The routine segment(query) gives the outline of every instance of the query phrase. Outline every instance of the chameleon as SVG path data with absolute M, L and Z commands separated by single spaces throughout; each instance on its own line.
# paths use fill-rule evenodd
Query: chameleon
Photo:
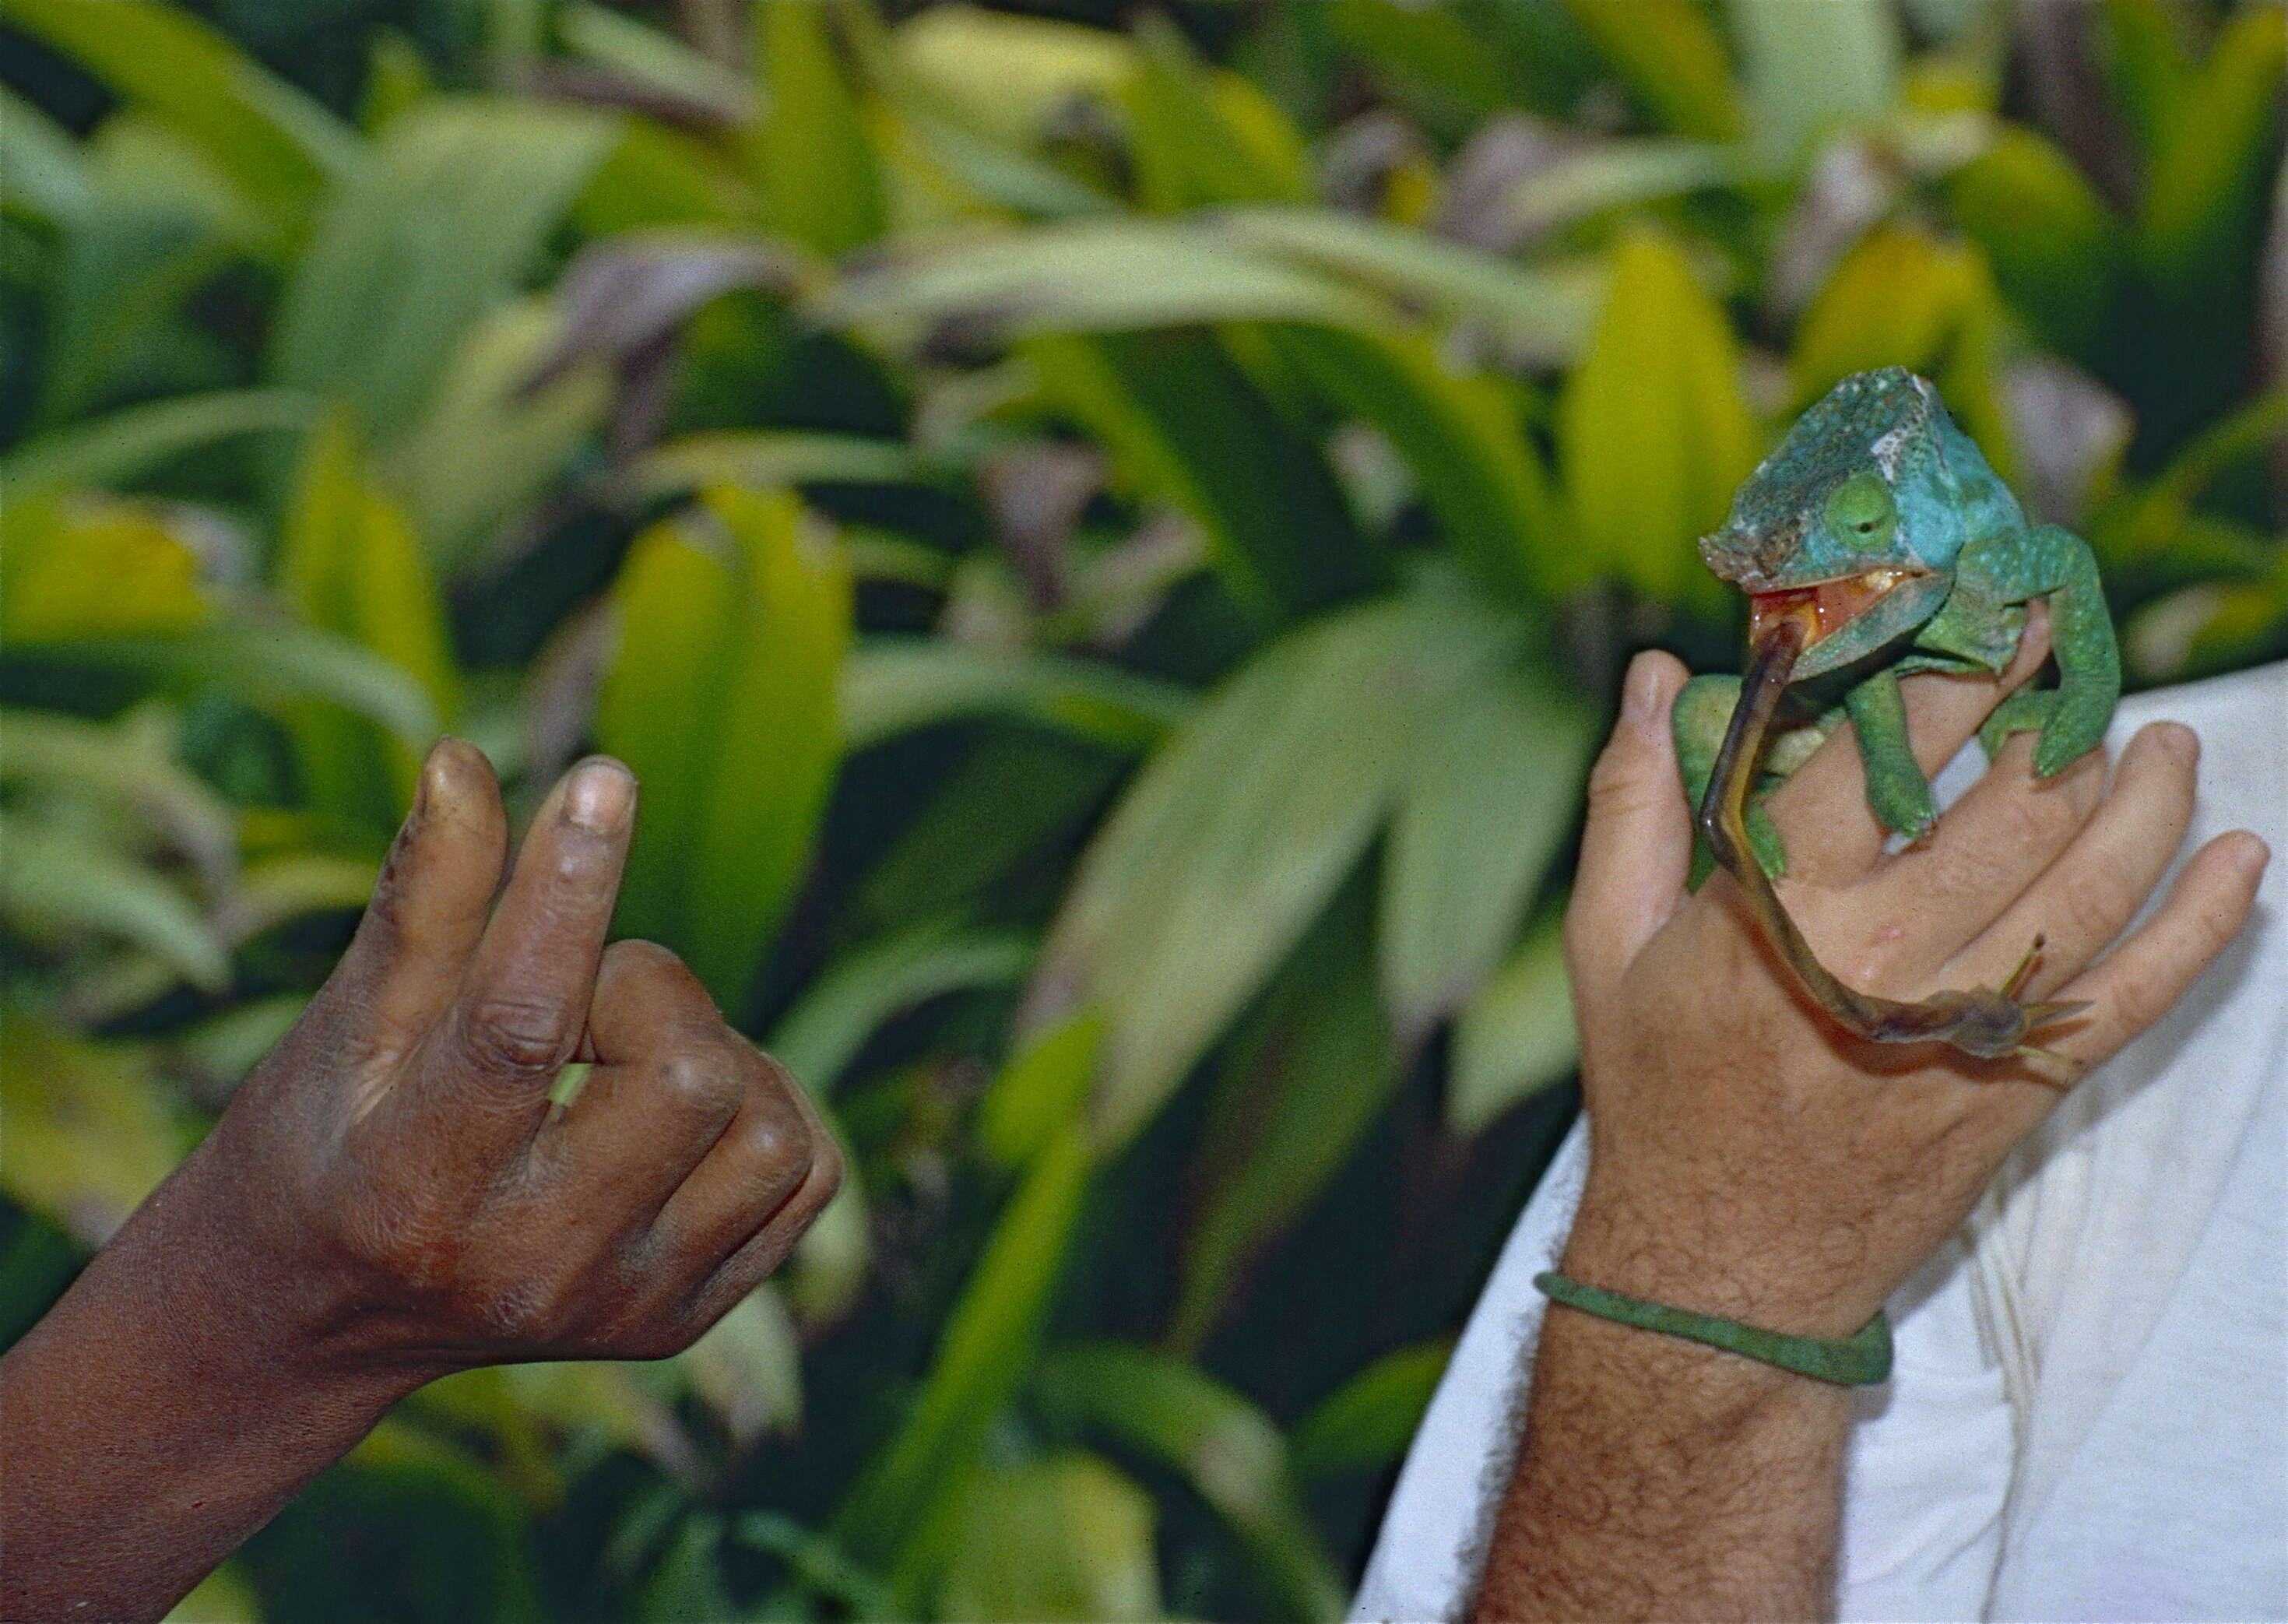
M 1911 842 L 1927 834 L 1939 815 L 1930 785 L 1911 752 L 1899 679 L 1915 671 L 2001 673 L 2015 657 L 2030 600 L 2048 601 L 2057 686 L 2020 689 L 1992 713 L 1979 736 L 1990 756 L 2014 731 L 2038 730 L 2033 763 L 2038 776 L 2051 777 L 2101 744 L 2120 692 L 2119 655 L 2093 552 L 2085 542 L 2057 525 L 2030 525 L 2014 496 L 1927 381 L 1902 368 L 1854 373 L 1807 410 L 1735 494 L 1727 522 L 1698 543 L 1705 564 L 1750 596 L 1746 675 L 1694 677 L 1672 712 L 1680 770 L 1712 856 L 1740 883 L 1759 925 L 1823 1008 L 1847 1030 L 1876 1041 L 1942 1041 L 1983 1059 L 2046 1054 L 2027 1038 L 2083 1007 L 2072 1002 L 2022 1002 L 2020 995 L 2040 959 L 2040 937 L 1999 987 L 1944 992 L 1909 1004 L 1854 991 L 1817 961 L 1770 883 L 1785 872 L 1785 851 L 1760 800 L 1847 717 L 1857 734 L 1870 807 L 1881 825 Z M 1783 733 L 1759 769 L 1784 697 L 1812 704 L 1816 720 Z

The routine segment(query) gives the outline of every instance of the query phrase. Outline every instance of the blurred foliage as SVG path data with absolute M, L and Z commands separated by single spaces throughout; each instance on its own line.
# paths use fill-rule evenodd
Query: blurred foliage
M 1899 362 L 1930 374 L 2036 512 L 2093 540 L 2139 683 L 2199 677 L 2288 652 L 2288 279 L 2279 5 L 2205 0 L 1410 0 L 965 5 L 562 0 L 12 0 L 0 37 L 0 528 L 6 1019 L 0 1317 L 20 1333 L 285 1030 L 343 943 L 427 742 L 449 727 L 489 751 L 523 810 L 584 748 L 616 750 L 646 784 L 621 923 L 684 952 L 739 1024 L 787 1059 L 848 1142 L 854 1176 L 784 1274 L 677 1360 L 474 1372 L 418 1395 L 187 1605 L 196 1618 L 1331 1618 L 1476 1282 L 1571 1111 L 1572 1034 L 1554 929 L 1586 766 L 1630 650 L 1660 642 L 1704 669 L 1730 660 L 1738 616 L 1692 548 L 1789 416 L 1847 370 Z

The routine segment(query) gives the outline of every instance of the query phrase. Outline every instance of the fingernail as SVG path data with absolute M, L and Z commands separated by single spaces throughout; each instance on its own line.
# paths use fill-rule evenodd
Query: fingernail
M 1662 685 L 1658 663 L 1648 651 L 1634 656 L 1625 673 L 1624 688 L 1624 718 L 1632 724 L 1641 727 L 1652 726 L 1663 720 L 1660 704 Z
M 616 833 L 625 824 L 632 806 L 635 786 L 633 776 L 616 761 L 596 760 L 578 766 L 567 784 L 563 809 L 568 821 L 584 831 L 600 834 Z
M 2150 725 L 2155 744 L 2175 759 L 2188 762 L 2197 762 L 2200 746 L 2198 736 L 2190 728 L 2178 722 L 2160 722 Z

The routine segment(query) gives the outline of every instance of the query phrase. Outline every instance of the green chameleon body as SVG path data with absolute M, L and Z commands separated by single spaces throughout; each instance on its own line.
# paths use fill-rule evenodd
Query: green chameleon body
M 2002 989 L 1901 1005 L 1850 992 L 1815 963 L 1769 890 L 1786 859 L 1760 800 L 1846 714 L 1857 732 L 1871 807 L 1882 825 L 1913 840 L 1927 833 L 1938 816 L 1931 789 L 1910 747 L 1899 677 L 1912 671 L 2002 672 L 2016 654 L 2029 600 L 2047 598 L 2059 686 L 2022 690 L 1995 712 L 1980 736 L 1990 754 L 2012 731 L 2039 730 L 2033 765 L 2051 776 L 2101 743 L 2119 694 L 2118 653 L 2093 554 L 2085 543 L 2058 526 L 2029 527 L 2015 499 L 1925 380 L 1900 368 L 1849 376 L 1807 411 L 1737 492 L 1727 524 L 1699 544 L 1711 569 L 1751 594 L 1751 677 L 1696 677 L 1679 697 L 1672 720 L 1685 781 L 1718 859 L 1749 888 L 1767 927 L 1824 1007 L 1861 1035 L 1895 1041 L 1942 1040 L 1987 1056 L 2028 1052 L 2024 1033 L 2070 1007 L 2015 1003 L 2034 954 Z M 1779 739 L 1760 784 L 1757 759 L 1782 689 L 1799 683 L 1821 719 Z M 1737 805 L 1728 837 L 1722 804 L 1728 794 Z

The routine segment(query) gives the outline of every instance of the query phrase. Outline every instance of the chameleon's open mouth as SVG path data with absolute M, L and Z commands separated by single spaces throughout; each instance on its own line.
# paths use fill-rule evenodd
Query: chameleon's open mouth
M 1750 645 L 1760 646 L 1766 633 L 1776 624 L 1791 618 L 1804 621 L 1804 648 L 1808 649 L 1862 616 L 1886 594 L 1907 581 L 1919 579 L 1924 572 L 1904 569 L 1885 568 L 1796 588 L 1751 594 Z

